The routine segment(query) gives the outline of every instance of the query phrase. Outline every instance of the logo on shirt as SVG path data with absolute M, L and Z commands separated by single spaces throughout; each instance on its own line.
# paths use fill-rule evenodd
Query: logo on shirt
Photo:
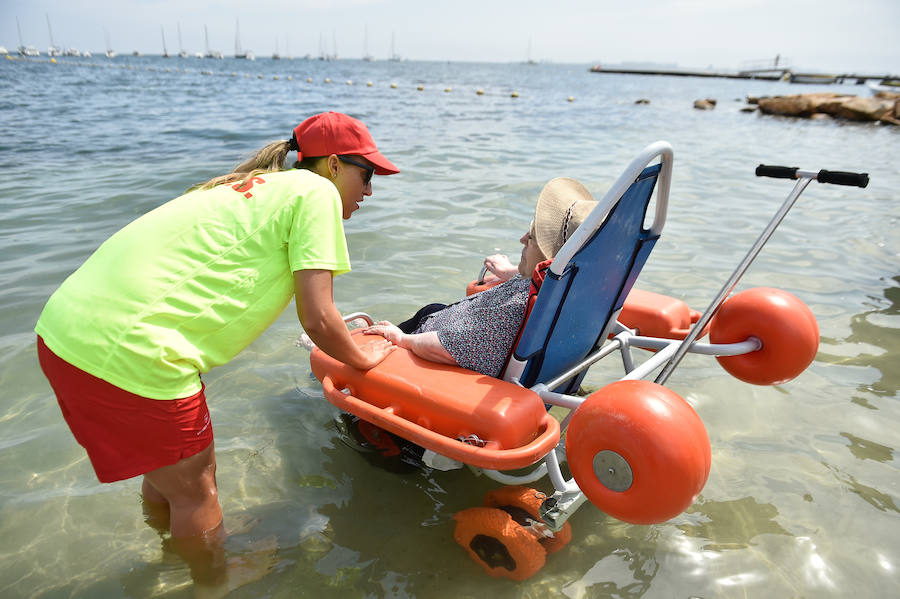
M 238 192 L 243 193 L 246 198 L 251 198 L 253 194 L 249 192 L 253 188 L 254 184 L 261 184 L 266 182 L 263 178 L 257 176 L 249 179 L 243 182 L 233 185 L 232 189 Z

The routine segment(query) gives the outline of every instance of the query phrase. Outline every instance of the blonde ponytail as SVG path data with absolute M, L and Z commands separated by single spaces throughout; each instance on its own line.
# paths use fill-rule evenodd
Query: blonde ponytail
M 237 182 L 243 182 L 257 175 L 268 172 L 275 172 L 283 170 L 284 164 L 291 147 L 291 140 L 280 140 L 268 144 L 257 152 L 254 156 L 237 166 L 231 173 L 213 178 L 205 183 L 192 186 L 188 191 L 209 189 L 222 184 Z

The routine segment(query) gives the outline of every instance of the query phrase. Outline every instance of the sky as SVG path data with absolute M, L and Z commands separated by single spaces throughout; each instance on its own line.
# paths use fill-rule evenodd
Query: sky
M 192 54 L 205 51 L 204 28 L 208 31 L 210 49 L 234 55 L 236 24 L 239 20 L 241 45 L 262 59 L 276 51 L 297 57 L 337 51 L 339 58 L 359 58 L 368 53 L 378 59 L 388 58 L 392 45 L 396 53 L 409 60 L 511 62 L 527 60 L 583 64 L 655 63 L 690 68 L 738 69 L 750 62 L 771 61 L 778 55 L 796 69 L 835 73 L 900 75 L 900 0 L 296 0 L 0 0 L 0 44 L 12 52 L 19 44 L 17 20 L 24 45 L 33 45 L 44 54 L 49 44 L 48 17 L 56 45 L 103 53 L 107 33 L 111 47 L 121 55 L 137 51 L 147 54 L 162 54 L 162 27 L 169 53 L 177 53 L 179 26 L 183 48 Z

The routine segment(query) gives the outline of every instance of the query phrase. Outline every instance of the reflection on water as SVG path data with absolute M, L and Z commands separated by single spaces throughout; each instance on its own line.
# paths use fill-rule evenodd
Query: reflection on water
M 841 435 L 850 441 L 849 449 L 853 455 L 860 459 L 869 459 L 881 462 L 889 462 L 893 460 L 895 451 L 891 448 L 856 436 L 850 433 L 842 432 Z
M 691 537 L 705 540 L 702 550 L 719 551 L 749 548 L 754 539 L 760 535 L 767 534 L 792 535 L 776 521 L 779 512 L 773 505 L 759 503 L 753 496 L 739 499 L 728 501 L 698 501 L 688 509 L 687 514 L 701 514 L 705 519 L 688 524 L 682 524 L 677 527 Z
M 825 464 L 837 480 L 847 487 L 851 491 L 859 496 L 867 503 L 882 512 L 891 511 L 900 513 L 900 510 L 891 494 L 861 483 L 852 475 L 837 468 L 829 464 Z
M 589 551 L 596 563 L 577 580 L 565 584 L 561 589 L 566 597 L 618 597 L 636 599 L 645 595 L 650 589 L 654 579 L 662 567 L 657 559 L 656 541 L 658 541 L 656 532 L 647 530 L 649 534 L 643 537 L 629 534 L 623 537 L 613 534 L 605 538 L 598 534 L 589 535 L 584 541 L 582 551 Z
M 871 302 L 880 308 L 853 315 L 850 321 L 851 334 L 844 340 L 827 340 L 823 338 L 823 345 L 842 345 L 851 344 L 859 349 L 854 355 L 843 358 L 828 354 L 827 350 L 821 349 L 818 358 L 832 363 L 878 369 L 881 378 L 860 386 L 859 390 L 863 393 L 852 398 L 853 402 L 872 409 L 877 409 L 865 396 L 870 393 L 880 397 L 895 397 L 900 386 L 900 370 L 897 366 L 897 356 L 900 350 L 900 274 L 889 280 L 894 284 L 884 289 L 884 298 L 870 298 Z

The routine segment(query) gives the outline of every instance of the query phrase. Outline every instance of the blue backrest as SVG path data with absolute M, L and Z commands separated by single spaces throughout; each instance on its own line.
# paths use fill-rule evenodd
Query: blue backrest
M 657 164 L 643 169 L 600 223 L 598 227 L 566 263 L 557 265 L 555 260 L 541 287 L 533 309 L 513 353 L 514 361 L 525 362 L 518 379 L 526 387 L 550 380 L 574 366 L 600 345 L 611 329 L 614 321 L 658 237 L 661 225 L 650 228 L 644 227 L 645 216 L 663 164 Z M 556 391 L 571 392 L 578 388 L 584 373 Z M 667 201 L 669 175 L 667 171 L 664 188 Z M 594 212 L 608 209 L 600 202 Z M 589 225 L 590 216 L 581 227 Z

